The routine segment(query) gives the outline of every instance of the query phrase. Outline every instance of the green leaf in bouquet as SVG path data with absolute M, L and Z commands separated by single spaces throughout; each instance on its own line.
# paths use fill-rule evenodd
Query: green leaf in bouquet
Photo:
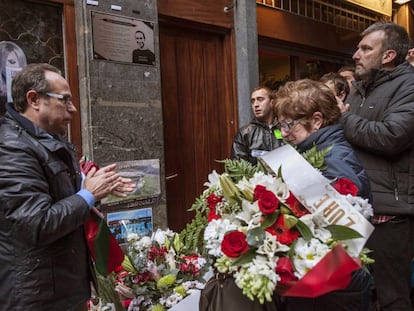
M 306 151 L 301 154 L 313 167 L 322 171 L 327 169 L 327 167 L 324 162 L 324 159 L 327 153 L 332 149 L 334 145 L 332 145 L 326 148 L 319 150 L 317 148 L 316 144 L 314 143 L 313 147 L 310 149 Z
M 224 164 L 224 168 L 226 173 L 237 183 L 239 181 L 244 177 L 248 179 L 250 179 L 257 172 L 261 171 L 266 172 L 266 171 L 263 167 L 257 166 L 252 165 L 251 163 L 243 159 L 231 160 L 233 159 L 224 159 L 226 160 L 216 161 Z
M 196 198 L 195 203 L 193 203 L 190 209 L 187 210 L 189 211 L 199 211 L 202 213 L 208 211 L 208 206 L 206 201 L 206 197 L 211 193 L 207 192 L 209 193 L 203 193 L 200 197 Z
M 313 236 L 311 231 L 307 225 L 300 220 L 298 219 L 296 224 L 296 228 L 300 233 L 302 238 L 307 241 L 311 240 L 312 236 Z
M 278 210 L 273 213 L 265 216 L 261 225 L 261 228 L 265 229 L 273 225 L 277 219 L 280 213 Z
M 189 224 L 188 222 L 186 226 L 180 233 L 180 237 L 183 242 L 184 246 L 184 250 L 183 252 L 187 254 L 198 253 L 204 254 L 204 230 L 208 223 L 207 216 L 203 214 L 198 210 L 196 210 L 195 216 Z
M 360 233 L 353 229 L 345 226 L 339 225 L 330 225 L 325 228 L 332 234 L 332 239 L 335 240 L 346 240 L 360 238 L 363 236 Z
M 257 247 L 257 248 L 261 245 L 262 245 L 265 238 L 265 233 L 264 229 L 260 227 L 257 227 L 247 231 L 246 236 L 246 240 L 249 245 L 250 246 Z
M 249 250 L 234 261 L 233 261 L 231 265 L 234 266 L 240 266 L 244 264 L 250 263 L 257 254 L 256 253 L 257 248 L 250 248 Z
M 277 174 L 277 177 L 281 178 L 283 180 L 282 170 L 282 166 L 279 166 Z

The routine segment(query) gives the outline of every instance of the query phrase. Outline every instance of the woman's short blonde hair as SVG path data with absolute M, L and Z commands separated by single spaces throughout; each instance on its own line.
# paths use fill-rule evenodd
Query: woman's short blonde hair
M 303 118 L 304 119 L 310 119 L 315 112 L 320 112 L 323 117 L 323 122 L 322 127 L 333 124 L 338 123 L 341 113 L 337 105 L 336 99 L 331 89 L 321 82 L 308 79 L 301 79 L 303 80 L 289 81 L 279 88 L 275 95 L 274 113 L 277 118 L 281 116 L 295 120 Z M 302 123 L 308 131 L 310 129 L 310 122 L 303 121 Z

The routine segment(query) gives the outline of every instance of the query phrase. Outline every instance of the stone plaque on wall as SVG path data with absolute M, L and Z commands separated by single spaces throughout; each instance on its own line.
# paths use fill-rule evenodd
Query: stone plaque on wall
M 146 65 L 155 65 L 154 42 L 154 25 L 152 22 L 111 14 L 91 11 L 93 44 L 93 55 L 94 59 Z

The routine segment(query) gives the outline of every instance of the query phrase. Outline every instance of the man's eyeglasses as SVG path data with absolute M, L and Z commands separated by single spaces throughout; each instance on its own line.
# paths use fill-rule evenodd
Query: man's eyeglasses
M 300 118 L 292 121 L 287 122 L 285 121 L 277 122 L 276 127 L 280 130 L 282 130 L 286 132 L 291 130 L 294 126 L 300 123 L 304 118 Z
M 54 93 L 48 92 L 44 95 L 48 95 L 46 96 L 56 98 L 61 101 L 67 106 L 70 106 L 68 105 L 72 104 L 72 99 L 70 95 L 65 95 Z

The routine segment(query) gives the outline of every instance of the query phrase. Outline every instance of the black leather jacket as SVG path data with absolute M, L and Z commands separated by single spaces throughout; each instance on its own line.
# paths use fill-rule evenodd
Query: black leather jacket
M 243 159 L 248 161 L 253 164 L 257 164 L 257 158 L 265 153 L 265 152 L 273 150 L 282 145 L 282 138 L 278 139 L 275 134 L 276 128 L 274 125 L 270 127 L 266 124 L 262 123 L 255 119 L 248 124 L 239 129 L 234 139 L 231 152 L 231 159 Z
M 84 236 L 83 223 L 89 218 L 89 208 L 84 199 L 76 193 L 81 185 L 81 176 L 77 159 L 72 145 L 50 135 L 14 111 L 9 111 L 0 122 L 0 278 L 0 310 L 29 310 L 33 311 L 56 310 L 70 310 L 90 297 L 90 273 L 87 247 Z

